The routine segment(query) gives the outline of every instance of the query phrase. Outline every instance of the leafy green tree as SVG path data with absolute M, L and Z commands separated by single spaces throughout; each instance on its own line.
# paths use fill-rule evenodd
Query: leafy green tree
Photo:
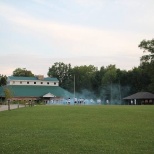
M 115 82 L 117 75 L 117 73 L 115 65 L 110 65 L 106 67 L 106 70 L 104 75 L 102 79 L 103 91 L 104 92 L 103 95 L 105 95 L 106 99 L 110 99 L 111 103 L 114 97 L 114 93 L 115 89 L 113 92 L 113 83 Z
M 143 49 L 143 52 L 149 52 L 149 54 L 147 55 L 142 56 L 141 59 L 142 62 L 150 62 L 154 61 L 154 39 L 150 40 L 145 40 L 141 41 L 141 42 L 138 47 L 141 49 Z
M 92 89 L 94 90 L 94 94 L 98 97 L 100 97 L 100 95 L 102 91 L 102 79 L 105 73 L 106 72 L 105 67 L 102 66 L 100 69 L 101 70 L 97 70 L 92 77 L 92 81 L 91 79 L 92 85 Z
M 0 75 L 0 86 L 3 86 L 7 84 L 7 77 L 2 75 Z
M 130 86 L 131 90 L 130 88 L 131 93 L 135 93 L 141 91 L 142 91 L 142 69 L 140 68 L 135 67 L 135 68 L 132 69 L 134 70 L 128 71 L 128 74 L 127 74 L 129 77 L 128 82 Z
M 147 52 L 150 54 L 144 55 L 142 56 L 140 60 L 141 60 L 141 67 L 145 69 L 147 73 L 150 78 L 151 82 L 148 86 L 148 90 L 154 93 L 154 39 L 150 40 L 145 40 L 141 41 L 141 42 L 138 47 L 141 49 L 143 49 L 143 52 Z
M 85 65 L 83 66 L 77 66 L 73 68 L 73 73 L 75 76 L 76 91 L 78 92 L 82 92 L 81 91 L 86 89 L 87 90 L 91 91 L 92 89 L 92 79 L 94 75 L 97 70 L 97 68 L 92 65 L 87 66 Z
M 106 67 L 106 71 L 102 79 L 102 82 L 106 84 L 109 83 L 111 84 L 112 83 L 115 81 L 116 77 L 117 74 L 115 65 L 110 65 Z
M 97 71 L 96 71 L 92 77 L 91 81 L 92 87 L 93 90 L 95 95 L 98 97 L 99 97 L 101 85 L 101 81 L 102 77 L 99 70 Z
M 8 110 L 10 110 L 10 100 L 13 96 L 13 92 L 10 88 L 6 87 L 4 87 L 4 92 L 6 101 L 8 101 Z
M 18 68 L 13 71 L 13 76 L 18 76 L 29 77 L 33 77 L 34 75 L 31 71 L 27 70 L 25 69 L 27 68 Z
M 69 84 L 70 80 L 72 83 L 72 76 L 71 72 L 72 72 L 71 64 L 65 64 L 62 62 L 58 62 L 54 63 L 50 68 L 49 66 L 48 76 L 51 77 L 56 77 L 59 81 L 59 85 L 64 88 L 66 89 L 70 87 Z
M 121 99 L 127 96 L 132 94 L 130 90 L 131 88 L 131 83 L 130 85 L 131 81 L 131 78 L 129 74 L 129 71 L 117 69 L 117 74 L 116 83 L 118 87 L 121 101 L 123 100 Z

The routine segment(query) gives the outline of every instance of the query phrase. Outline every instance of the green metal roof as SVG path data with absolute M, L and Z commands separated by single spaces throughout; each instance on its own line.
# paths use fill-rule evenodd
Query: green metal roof
M 10 76 L 9 75 L 8 80 L 27 80 L 25 81 L 30 80 L 40 80 L 36 77 L 20 77 L 14 76 Z M 56 78 L 45 77 L 42 81 L 58 81 L 58 79 Z
M 58 97 L 60 97 L 67 98 L 72 96 L 72 94 L 64 89 L 58 86 L 26 86 L 22 85 L 24 86 L 18 85 L 9 85 L 5 87 L 9 88 L 12 91 L 13 95 L 13 97 L 43 97 L 45 94 L 50 93 Z M 3 88 L 1 86 L 0 91 L 0 96 L 1 96 L 5 97 L 4 96 Z

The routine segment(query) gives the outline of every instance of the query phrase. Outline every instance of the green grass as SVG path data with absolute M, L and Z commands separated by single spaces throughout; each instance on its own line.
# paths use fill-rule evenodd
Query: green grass
M 37 106 L 35 107 L 29 107 L 8 111 L 0 112 L 0 153 L 3 154 L 100 154 L 109 154 L 152 154 L 154 151 L 154 106 Z

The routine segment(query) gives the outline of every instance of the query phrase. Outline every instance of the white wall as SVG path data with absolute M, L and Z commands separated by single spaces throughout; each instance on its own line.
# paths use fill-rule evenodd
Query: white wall
M 10 81 L 10 85 L 34 85 L 45 86 L 59 86 L 59 82 L 48 81 L 37 81 L 39 80 L 35 81 L 36 80 L 32 81 L 28 81 L 21 80 L 23 81 L 14 80 L 16 81 Z M 28 82 L 30 83 L 28 84 L 27 82 Z M 36 84 L 33 83 L 36 82 Z M 49 84 L 46 83 L 50 82 L 49 83 Z M 40 83 L 42 82 L 43 84 Z M 22 82 L 22 83 L 21 84 L 21 82 Z M 54 84 L 55 83 L 57 84 Z

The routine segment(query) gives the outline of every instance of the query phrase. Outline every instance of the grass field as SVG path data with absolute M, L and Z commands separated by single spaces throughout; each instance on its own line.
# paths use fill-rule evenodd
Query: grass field
M 29 107 L 7 111 L 0 112 L 0 153 L 3 154 L 72 154 L 119 154 L 154 154 L 154 106 L 107 106 L 103 105 L 101 106 L 41 106 Z

